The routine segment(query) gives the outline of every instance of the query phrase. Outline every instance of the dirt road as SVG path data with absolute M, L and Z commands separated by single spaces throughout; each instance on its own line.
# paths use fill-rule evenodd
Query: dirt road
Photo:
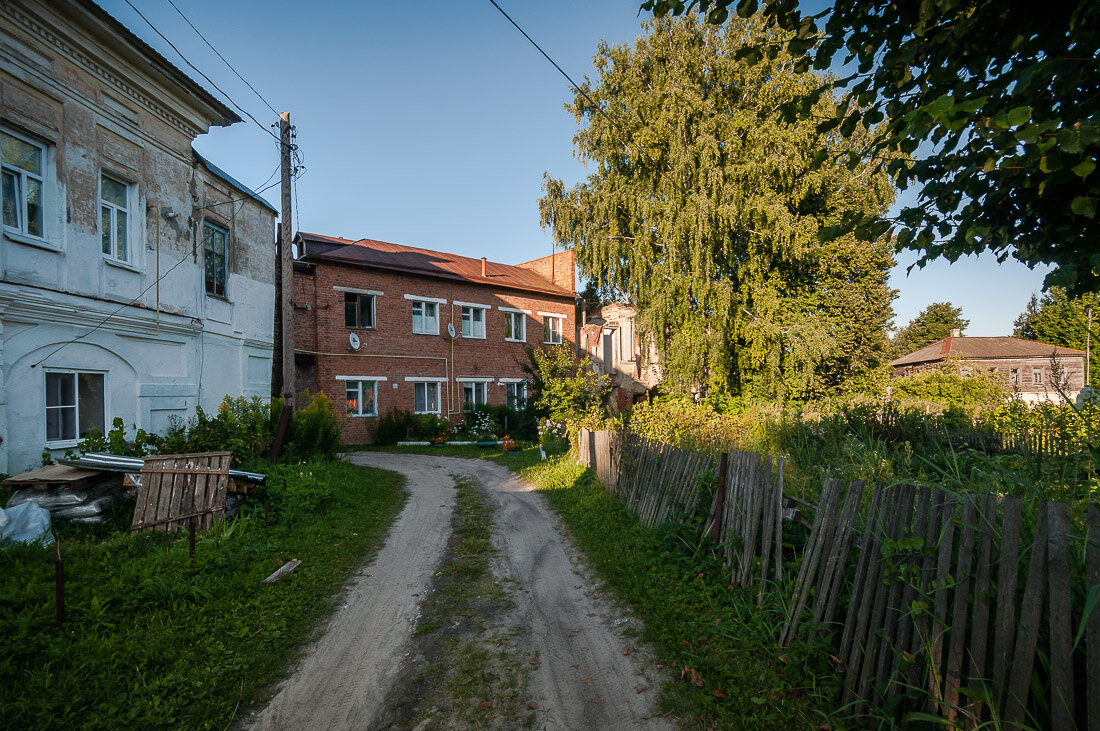
M 672 728 L 667 720 L 651 717 L 659 680 L 648 676 L 642 654 L 634 651 L 622 632 L 632 619 L 601 599 L 559 531 L 556 520 L 539 495 L 504 468 L 484 461 L 414 455 L 368 453 L 352 455 L 351 462 L 400 472 L 408 477 L 409 501 L 375 561 L 358 575 L 322 637 L 310 648 L 300 666 L 253 721 L 254 729 L 372 728 L 380 716 L 382 702 L 401 674 L 406 648 L 418 614 L 417 602 L 429 592 L 431 577 L 442 556 L 454 503 L 453 474 L 467 475 L 484 489 L 494 508 L 496 560 L 492 570 L 513 589 L 516 607 L 505 620 L 525 629 L 530 652 L 539 658 L 528 692 L 540 709 L 536 726 L 547 729 L 607 729 Z

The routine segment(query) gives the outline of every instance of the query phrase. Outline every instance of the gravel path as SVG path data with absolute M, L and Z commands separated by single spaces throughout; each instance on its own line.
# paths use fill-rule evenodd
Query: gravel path
M 539 705 L 542 729 L 604 729 L 673 728 L 666 720 L 651 716 L 659 679 L 646 677 L 641 657 L 621 634 L 631 619 L 598 597 L 560 532 L 557 521 L 540 496 L 503 467 L 485 461 L 406 454 L 362 453 L 351 456 L 352 463 L 397 471 L 407 476 L 410 499 L 375 561 L 355 578 L 345 600 L 321 638 L 311 647 L 301 665 L 254 720 L 254 729 L 372 728 L 381 710 L 380 705 L 400 674 L 406 645 L 418 615 L 417 601 L 426 595 L 445 546 L 455 494 L 452 474 L 466 474 L 485 489 L 494 509 L 495 543 L 500 554 L 492 569 L 513 588 L 516 608 L 507 620 L 528 631 L 529 654 L 539 658 L 528 692 Z

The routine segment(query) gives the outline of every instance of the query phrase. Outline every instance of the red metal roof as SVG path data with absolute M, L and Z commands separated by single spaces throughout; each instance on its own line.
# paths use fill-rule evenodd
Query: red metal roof
M 309 233 L 299 232 L 295 238 L 300 253 L 299 261 L 308 262 L 323 261 L 392 271 L 429 277 L 462 281 L 477 284 L 534 292 L 573 299 L 576 293 L 563 288 L 521 265 L 510 265 L 485 261 L 483 274 L 483 260 L 442 252 L 369 239 L 352 240 Z
M 977 360 L 1040 357 L 1049 357 L 1054 351 L 1058 357 L 1069 356 L 1085 356 L 1085 351 L 1011 337 L 948 337 L 930 344 L 918 350 L 891 361 L 889 365 L 894 367 L 939 361 L 951 356 L 964 359 Z

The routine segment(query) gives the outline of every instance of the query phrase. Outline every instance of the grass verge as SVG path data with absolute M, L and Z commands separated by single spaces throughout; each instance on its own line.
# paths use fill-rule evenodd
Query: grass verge
M 812 728 L 822 724 L 818 706 L 828 704 L 836 682 L 825 662 L 829 654 L 798 646 L 781 649 L 775 639 L 783 611 L 778 607 L 756 607 L 754 594 L 728 586 L 728 575 L 716 560 L 693 558 L 695 541 L 691 533 L 644 529 L 630 512 L 601 486 L 593 474 L 563 457 L 521 468 L 520 475 L 543 492 L 608 588 L 645 620 L 641 638 L 653 647 L 658 661 L 672 670 L 675 680 L 663 690 L 661 709 L 701 728 Z
M 428 728 L 455 729 L 531 727 L 535 719 L 534 711 L 523 704 L 529 673 L 517 645 L 522 632 L 499 621 L 515 605 L 508 591 L 496 580 L 490 568 L 496 550 L 492 544 L 492 509 L 475 484 L 465 477 L 456 477 L 457 503 L 452 524 L 453 531 L 440 569 L 435 576 L 432 592 L 424 602 L 414 636 L 409 680 L 393 690 L 388 716 L 381 725 L 388 728 Z
M 268 474 L 271 529 L 265 536 L 263 510 L 255 505 L 197 539 L 194 558 L 189 557 L 186 534 L 128 533 L 128 515 L 111 526 L 91 528 L 59 524 L 66 582 L 66 622 L 61 629 L 54 624 L 54 549 L 14 546 L 0 552 L 0 717 L 15 728 L 100 728 L 137 727 L 224 728 L 282 674 L 301 643 L 328 612 L 345 581 L 381 544 L 404 499 L 403 478 L 393 473 L 333 461 L 274 466 Z M 265 577 L 292 557 L 303 561 L 296 571 L 274 585 L 260 584 Z

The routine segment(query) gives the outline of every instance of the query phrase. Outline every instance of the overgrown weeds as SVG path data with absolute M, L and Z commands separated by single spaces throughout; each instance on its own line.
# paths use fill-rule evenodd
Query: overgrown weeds
M 317 620 L 332 608 L 332 598 L 351 574 L 379 545 L 402 503 L 402 478 L 392 473 L 333 462 L 316 461 L 297 465 L 281 465 L 269 471 L 270 531 L 265 535 L 263 507 L 254 502 L 232 521 L 220 523 L 197 541 L 194 558 L 189 558 L 186 534 L 146 532 L 130 537 L 125 521 L 105 526 L 60 529 L 66 581 L 66 622 L 60 629 L 54 622 L 54 551 L 16 545 L 0 553 L 0 717 L 15 728 L 98 728 L 139 727 L 224 728 L 240 710 L 259 698 L 267 684 L 278 678 Z M 303 561 L 295 572 L 274 585 L 261 585 L 262 579 L 293 557 Z

